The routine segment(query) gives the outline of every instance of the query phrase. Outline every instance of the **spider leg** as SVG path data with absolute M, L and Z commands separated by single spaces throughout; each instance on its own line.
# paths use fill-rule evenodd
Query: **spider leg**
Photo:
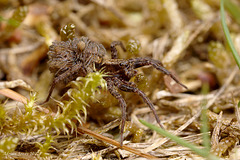
M 121 121 L 120 136 L 120 146 L 124 145 L 123 144 L 123 134 L 126 118 L 126 106 L 127 106 L 125 101 L 122 96 L 116 89 L 114 83 L 111 79 L 112 78 L 106 78 L 106 79 L 108 90 L 119 102 L 120 104 L 122 115 Z
M 154 106 L 150 99 L 146 96 L 144 92 L 137 88 L 135 84 L 133 82 L 123 81 L 119 79 L 115 78 L 114 77 L 115 84 L 120 90 L 128 92 L 133 92 L 138 94 L 149 107 L 152 111 L 154 115 L 156 120 L 160 127 L 164 129 L 164 127 L 161 122 L 157 114 Z
M 79 71 L 79 67 L 80 69 L 79 65 L 75 65 L 75 66 L 71 68 L 68 70 L 67 70 L 63 73 L 59 75 L 54 77 L 53 81 L 49 90 L 49 93 L 45 101 L 40 104 L 43 104 L 49 101 L 49 100 L 54 89 L 57 83 L 58 84 L 60 82 L 65 81 L 63 82 L 67 83 L 75 79 L 79 76 L 84 76 L 86 75 L 86 71 L 85 68 L 82 68 L 83 75 L 79 75 L 78 73 Z
M 165 68 L 163 66 L 161 62 L 157 60 L 152 59 L 147 57 L 143 58 L 144 57 L 139 57 L 137 58 L 129 59 L 129 62 L 133 64 L 134 68 L 138 68 L 143 66 L 150 65 L 157 69 L 158 70 L 169 76 L 176 82 L 183 87 L 187 89 L 187 87 L 183 84 L 170 72 Z
M 124 52 L 126 52 L 126 49 L 121 41 L 114 41 L 112 42 L 110 48 L 111 46 L 111 58 L 113 59 L 117 59 L 118 57 L 117 52 L 118 54 L 116 47 L 118 45 L 121 47 Z
M 53 81 L 49 90 L 48 96 L 47 97 L 45 101 L 41 103 L 40 104 L 40 105 L 44 104 L 49 101 L 49 100 L 54 89 L 56 84 L 61 80 L 57 77 L 54 77 Z

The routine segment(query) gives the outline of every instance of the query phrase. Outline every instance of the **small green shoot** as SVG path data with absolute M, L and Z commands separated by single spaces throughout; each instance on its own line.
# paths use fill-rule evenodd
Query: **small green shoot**
M 236 21 L 239 25 L 240 23 L 240 16 L 239 18 L 240 12 L 240 7 L 239 7 L 235 4 L 229 0 L 228 1 L 224 1 L 224 6 L 225 4 L 226 9 L 232 16 Z
M 127 42 L 126 48 L 127 52 L 131 54 L 131 55 L 135 55 L 139 54 L 141 47 L 141 42 L 140 44 L 139 40 L 131 39 Z
M 21 25 L 21 24 L 26 17 L 28 13 L 28 7 L 26 6 L 20 6 L 22 7 L 18 7 L 14 12 L 11 18 L 9 18 L 7 22 L 8 22 L 8 26 L 6 27 L 6 31 L 9 32 L 11 32 Z
M 0 141 L 0 159 L 8 158 L 6 156 L 10 153 L 14 151 L 17 146 L 18 142 L 19 139 L 15 137 L 5 137 L 7 138 L 2 138 Z
M 75 36 L 75 25 L 71 23 L 70 23 L 66 25 L 61 28 L 60 32 L 60 36 L 62 41 L 66 41 L 70 39 L 72 40 Z
M 240 68 L 240 57 L 235 48 L 231 39 L 229 30 L 228 29 L 225 19 L 224 6 L 224 0 L 221 0 L 220 9 L 221 17 L 221 21 L 224 33 L 227 40 L 227 43 L 229 46 L 235 60 L 239 68 Z
M 48 153 L 47 153 L 50 148 L 53 148 L 51 144 L 52 143 L 54 142 L 54 137 L 52 137 L 48 132 L 45 137 L 46 139 L 46 140 L 42 145 L 40 142 L 36 142 L 36 143 L 39 147 L 38 154 L 39 152 L 40 157 L 46 157 L 50 154 Z
M 140 122 L 151 129 L 156 131 L 158 133 L 164 136 L 169 138 L 179 144 L 190 149 L 197 154 L 205 158 L 208 158 L 212 160 L 219 160 L 219 158 L 211 154 L 209 154 L 209 151 L 205 148 L 201 149 L 200 146 L 195 145 L 187 141 L 182 139 L 175 135 L 174 135 L 167 131 L 154 125 L 147 122 L 143 120 L 139 120 Z
M 238 7 L 234 4 L 229 1 L 221 0 L 220 6 L 221 20 L 222 25 L 225 36 L 227 40 L 227 42 L 229 46 L 235 60 L 240 70 L 240 57 L 235 48 L 230 36 L 230 32 L 229 31 L 225 20 L 224 5 L 225 4 L 229 12 L 231 13 L 238 23 L 240 23 L 240 18 L 236 18 L 239 17 L 240 13 L 240 8 Z M 240 102 L 240 100 L 239 102 L 238 105 Z
M 202 123 L 201 130 L 203 141 L 203 145 L 205 149 L 209 152 L 211 148 L 209 133 L 209 126 L 207 114 L 207 110 L 206 105 L 207 105 L 207 101 L 205 98 L 202 102 L 202 106 L 201 123 Z M 209 85 L 208 83 L 204 83 L 202 87 L 201 93 L 204 95 L 206 95 L 209 91 Z

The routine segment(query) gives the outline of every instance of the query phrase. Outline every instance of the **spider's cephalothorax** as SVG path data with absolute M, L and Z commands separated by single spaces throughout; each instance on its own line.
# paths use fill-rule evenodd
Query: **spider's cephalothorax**
M 48 101 L 54 88 L 56 84 L 63 81 L 63 82 L 67 83 L 75 79 L 80 76 L 85 77 L 89 73 L 94 72 L 95 65 L 97 70 L 103 70 L 108 74 L 104 78 L 107 83 L 107 88 L 110 93 L 119 101 L 121 107 L 122 113 L 121 130 L 120 128 L 121 136 L 121 147 L 123 143 L 123 134 L 126 117 L 126 103 L 122 96 L 118 90 L 129 92 L 133 92 L 139 95 L 143 100 L 150 108 L 152 110 L 156 120 L 161 127 L 164 128 L 160 121 L 153 104 L 150 100 L 145 94 L 145 93 L 138 89 L 134 83 L 129 81 L 133 77 L 137 74 L 136 68 L 148 65 L 152 66 L 158 70 L 169 76 L 179 84 L 185 88 L 188 88 L 182 84 L 167 70 L 163 66 L 161 62 L 150 58 L 143 58 L 141 57 L 124 60 L 126 59 L 118 59 L 116 45 L 120 45 L 125 52 L 125 48 L 121 42 L 117 41 L 112 42 L 111 47 L 111 59 L 105 59 L 103 58 L 106 52 L 105 48 L 100 44 L 97 43 L 90 40 L 86 37 L 82 37 L 80 38 L 75 38 L 72 40 L 57 42 L 55 42 L 50 46 L 48 54 L 49 58 L 49 62 L 48 62 L 50 71 L 54 73 L 54 77 L 53 82 L 50 89 L 49 94 L 45 102 Z

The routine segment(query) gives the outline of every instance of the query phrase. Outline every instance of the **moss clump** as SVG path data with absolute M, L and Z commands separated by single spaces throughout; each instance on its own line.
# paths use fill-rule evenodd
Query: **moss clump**
M 53 148 L 51 145 L 52 142 L 54 142 L 54 139 L 48 132 L 45 138 L 46 139 L 44 143 L 42 144 L 37 142 L 37 144 L 39 147 L 38 154 L 39 152 L 40 157 L 45 157 L 49 155 L 47 152 L 50 148 Z
M 39 111 L 41 107 L 36 105 L 36 93 L 32 93 L 28 102 L 24 107 L 24 111 L 17 112 L 11 117 L 7 115 L 7 113 L 3 107 L 0 108 L 0 130 L 2 134 L 9 136 L 13 134 L 18 134 L 31 136 L 39 134 L 46 134 L 46 140 L 44 144 L 36 143 L 38 144 L 40 156 L 47 156 L 47 151 L 51 148 L 51 144 L 54 140 L 54 137 L 51 137 L 52 129 L 56 130 L 58 135 L 62 131 L 67 134 L 71 133 L 75 130 L 76 132 L 76 124 L 71 119 L 75 119 L 81 124 L 82 124 L 87 114 L 86 106 L 88 106 L 88 102 L 94 99 L 96 92 L 100 92 L 100 88 L 106 89 L 106 83 L 103 77 L 105 75 L 99 72 L 94 72 L 89 74 L 85 77 L 79 77 L 76 81 L 72 81 L 69 85 L 73 87 L 69 89 L 66 94 L 69 98 L 69 100 L 64 100 L 63 102 L 57 101 L 59 109 L 56 114 L 51 112 L 47 114 L 43 112 Z M 0 156 L 3 156 L 7 153 L 14 151 L 17 141 L 16 137 L 4 140 L 4 138 L 0 143 Z M 82 112 L 84 115 L 83 117 Z
M 60 31 L 61 41 L 66 41 L 70 39 L 72 40 L 75 36 L 75 25 L 71 23 L 68 24 L 62 27 Z
M 16 147 L 18 142 L 18 138 L 14 137 L 7 137 L 0 140 L 0 159 L 4 159 L 4 158 L 8 159 L 7 158 L 8 153 L 10 153 L 14 151 Z
M 20 25 L 26 17 L 28 13 L 28 7 L 26 6 L 20 6 L 22 7 L 18 7 L 14 12 L 11 18 L 9 19 L 8 20 L 8 24 L 6 28 L 7 33 L 8 32 L 11 32 L 20 26 Z
M 137 40 L 131 39 L 127 42 L 126 48 L 127 52 L 131 54 L 132 55 L 138 55 L 140 51 L 141 47 L 141 43 Z
M 209 58 L 212 63 L 216 68 L 216 75 L 218 79 L 218 81 L 222 84 L 224 84 L 225 81 L 228 77 L 231 72 L 233 65 L 234 64 L 231 57 L 226 50 L 223 44 L 219 42 L 215 42 L 213 41 L 209 43 L 208 48 L 208 54 Z

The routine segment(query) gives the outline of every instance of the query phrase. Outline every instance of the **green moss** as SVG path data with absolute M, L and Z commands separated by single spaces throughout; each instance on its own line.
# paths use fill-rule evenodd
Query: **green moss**
M 126 48 L 127 52 L 131 54 L 132 55 L 138 55 L 140 51 L 141 47 L 141 43 L 137 40 L 131 39 L 127 42 Z
M 6 158 L 7 154 L 12 152 L 14 151 L 16 147 L 18 142 L 18 138 L 14 137 L 5 137 L 7 138 L 2 138 L 0 141 L 0 157 L 1 159 Z
M 40 106 L 36 106 L 36 93 L 31 93 L 30 99 L 24 108 L 26 110 L 23 112 L 17 112 L 11 117 L 6 116 L 6 112 L 2 106 L 0 109 L 0 117 L 1 121 L 0 125 L 1 133 L 3 134 L 10 135 L 14 134 L 29 135 L 46 134 L 46 142 L 43 144 L 38 144 L 39 148 L 39 152 L 41 156 L 46 156 L 49 148 L 51 148 L 51 144 L 54 139 L 51 135 L 53 128 L 59 135 L 61 131 L 67 134 L 71 133 L 75 130 L 76 132 L 76 126 L 72 119 L 76 119 L 81 125 L 86 117 L 87 113 L 86 106 L 88 106 L 88 102 L 94 99 L 96 92 L 100 92 L 100 88 L 106 89 L 106 83 L 103 77 L 105 75 L 99 72 L 89 73 L 86 77 L 79 77 L 76 81 L 69 83 L 73 87 L 68 90 L 66 94 L 69 98 L 69 99 L 62 102 L 61 101 L 57 101 L 59 109 L 56 113 L 51 113 L 51 111 L 47 114 L 38 110 Z M 14 145 L 11 149 L 7 150 L 3 147 L 11 143 L 15 144 L 16 139 L 8 139 L 2 142 L 3 146 L 0 146 L 0 154 L 3 155 L 8 152 L 14 151 L 15 147 Z M 68 128 L 70 124 L 71 128 Z
M 229 54 L 228 53 L 222 43 L 218 42 L 215 42 L 213 41 L 209 43 L 208 48 L 208 53 L 209 59 L 214 65 L 216 70 L 215 73 L 220 84 L 224 84 L 226 79 L 228 78 L 229 74 L 230 73 L 231 73 L 232 68 L 234 63 L 233 63 L 231 55 Z
M 218 68 L 226 68 L 226 65 L 229 65 L 230 61 L 230 58 L 225 49 L 223 45 L 219 42 L 217 42 L 211 41 L 208 46 L 208 52 L 210 61 Z M 221 63 L 224 62 L 226 63 Z
M 3 128 L 5 123 L 6 113 L 4 106 L 1 104 L 0 107 L 0 130 L 1 132 Z
M 147 77 L 142 74 L 137 74 L 133 79 L 134 82 L 140 90 L 147 91 L 149 90 L 149 81 Z
M 71 23 L 68 24 L 62 27 L 60 31 L 61 41 L 67 41 L 69 39 L 73 39 L 75 36 L 75 25 Z
M 12 16 L 8 21 L 8 26 L 7 24 L 6 30 L 7 32 L 11 32 L 20 26 L 20 25 L 26 17 L 28 12 L 28 7 L 26 6 L 22 6 L 18 8 L 14 11 L 14 12 Z
M 46 140 L 43 144 L 39 143 L 36 144 L 39 146 L 38 154 L 39 152 L 40 157 L 45 157 L 49 155 L 47 152 L 51 147 L 52 149 L 51 143 L 55 142 L 54 141 L 54 138 L 49 134 L 47 132 L 46 138 L 45 136 Z
M 135 143 L 139 143 L 141 140 L 144 132 L 143 129 L 140 128 L 134 124 L 128 121 L 126 121 L 124 132 L 129 131 L 132 135 L 132 141 Z

